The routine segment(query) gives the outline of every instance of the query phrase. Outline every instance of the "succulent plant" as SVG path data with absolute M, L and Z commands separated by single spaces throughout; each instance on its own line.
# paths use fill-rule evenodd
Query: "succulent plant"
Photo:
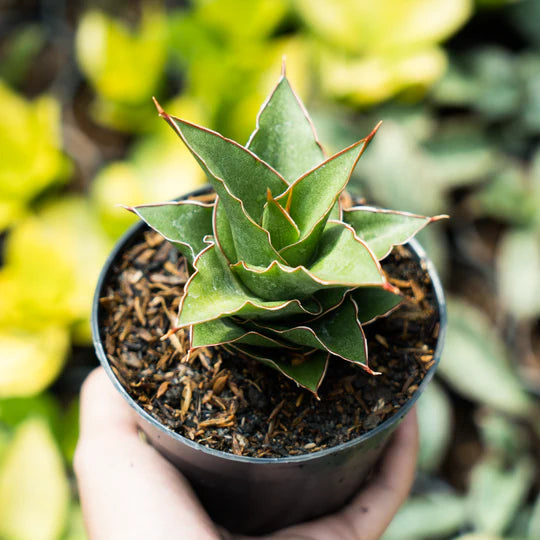
M 379 261 L 388 255 L 394 245 L 406 243 L 417 231 L 440 216 L 433 218 L 363 206 L 342 208 L 340 198 L 357 162 L 376 132 L 380 124 L 366 137 L 329 158 L 325 156 L 305 108 L 290 86 L 283 69 L 281 78 L 259 113 L 256 128 L 245 147 L 210 130 L 169 115 L 155 101 L 160 115 L 172 126 L 203 169 L 216 193 L 213 205 L 191 200 L 143 205 L 128 208 L 178 248 L 193 269 L 181 299 L 177 324 L 168 335 L 186 327 L 190 328 L 190 344 L 193 349 L 220 345 L 233 353 L 242 353 L 273 367 L 316 394 L 332 355 L 356 364 L 372 375 L 376 373 L 368 366 L 368 352 L 363 326 L 395 309 L 403 299 L 400 291 L 389 283 Z

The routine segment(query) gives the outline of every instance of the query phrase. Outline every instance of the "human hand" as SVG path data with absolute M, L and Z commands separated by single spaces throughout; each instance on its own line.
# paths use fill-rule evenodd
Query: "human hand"
M 74 462 L 85 523 L 91 540 L 175 540 L 199 540 L 240 537 L 231 536 L 213 523 L 200 504 L 187 481 L 178 470 L 140 437 L 133 411 L 113 387 L 102 368 L 97 368 L 85 381 L 81 394 L 81 416 L 80 435 Z M 395 433 L 372 480 L 339 512 L 310 522 L 290 527 L 267 536 L 267 540 L 340 540 L 374 540 L 380 537 L 407 496 L 413 482 L 418 448 L 418 426 L 414 410 L 404 420 Z

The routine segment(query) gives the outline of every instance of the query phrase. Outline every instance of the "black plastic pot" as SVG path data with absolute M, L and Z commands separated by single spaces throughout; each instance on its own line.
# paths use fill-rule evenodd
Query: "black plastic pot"
M 265 533 L 335 511 L 344 505 L 359 488 L 380 455 L 389 437 L 412 407 L 433 376 L 441 355 L 446 326 L 446 312 L 444 295 L 437 273 L 418 243 L 412 240 L 409 245 L 416 254 L 421 265 L 427 269 L 432 281 L 439 311 L 440 329 L 433 364 L 417 390 L 406 404 L 394 415 L 369 432 L 347 443 L 307 455 L 278 458 L 258 458 L 238 456 L 202 446 L 168 429 L 149 414 L 129 395 L 114 375 L 105 353 L 100 326 L 101 313 L 99 300 L 115 262 L 125 250 L 141 239 L 147 227 L 142 222 L 130 229 L 114 248 L 101 273 L 94 298 L 92 324 L 95 350 L 101 363 L 114 385 L 138 415 L 138 422 L 151 444 L 187 477 L 204 506 L 215 521 L 233 532 L 248 534 Z M 204 189 L 185 196 L 199 195 L 208 191 Z

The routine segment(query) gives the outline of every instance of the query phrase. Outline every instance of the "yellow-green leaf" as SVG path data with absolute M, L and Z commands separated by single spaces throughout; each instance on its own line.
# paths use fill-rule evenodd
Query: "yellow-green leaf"
M 324 39 L 350 53 L 364 54 L 372 52 L 392 53 L 401 49 L 413 49 L 423 45 L 439 42 L 450 35 L 466 21 L 472 11 L 472 0 L 411 0 L 397 3 L 393 0 L 379 0 L 375 2 L 368 0 L 341 0 L 337 2 L 330 0 L 311 2 L 307 0 L 295 0 L 294 3 L 305 22 Z
M 6 297 L 0 299 L 0 304 L 5 303 L 13 308 L 9 312 L 0 311 L 0 325 L 9 325 L 13 327 L 36 328 L 54 324 L 69 325 L 79 321 L 88 321 L 95 284 L 103 263 L 110 249 L 110 241 L 101 229 L 87 202 L 79 197 L 67 197 L 49 205 L 37 214 L 29 217 L 19 224 L 6 239 L 5 264 L 0 277 L 7 289 Z
M 60 108 L 59 103 L 50 96 L 42 96 L 32 101 L 25 100 L 0 82 L 0 231 L 26 213 L 26 204 L 51 184 L 65 180 L 69 170 L 68 163 L 62 152 Z
M 99 11 L 89 11 L 82 18 L 78 26 L 76 38 L 76 49 L 79 66 L 99 94 L 105 99 L 129 105 L 137 105 L 146 100 L 151 107 L 150 99 L 156 89 L 162 75 L 166 59 L 166 14 L 147 4 L 143 11 L 142 19 L 138 28 L 133 30 L 119 20 L 114 19 Z
M 69 348 L 69 335 L 66 329 L 59 327 L 50 327 L 34 331 L 26 331 L 22 329 L 6 329 L 0 327 L 0 398 L 35 395 L 48 387 L 57 377 L 62 367 Z
M 17 540 L 57 540 L 66 523 L 69 500 L 69 486 L 60 453 L 44 421 L 37 419 L 29 419 L 18 428 L 0 470 L 0 537 Z

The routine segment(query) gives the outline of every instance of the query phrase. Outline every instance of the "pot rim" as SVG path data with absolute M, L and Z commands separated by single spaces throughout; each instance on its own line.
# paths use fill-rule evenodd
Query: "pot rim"
M 114 386 L 134 410 L 148 423 L 173 439 L 196 450 L 217 458 L 252 464 L 272 463 L 277 464 L 310 462 L 344 451 L 369 440 L 386 430 L 402 419 L 412 408 L 432 378 L 439 364 L 444 344 L 447 324 L 446 303 L 442 285 L 433 263 L 427 256 L 425 251 L 416 239 L 410 239 L 407 243 L 413 250 L 430 276 L 439 313 L 439 332 L 434 353 L 434 363 L 426 373 L 416 392 L 395 413 L 373 429 L 351 440 L 332 447 L 301 455 L 278 457 L 261 457 L 241 456 L 207 447 L 191 440 L 165 426 L 141 407 L 129 394 L 116 377 L 107 358 L 100 335 L 99 316 L 101 292 L 109 276 L 110 271 L 117 257 L 141 230 L 148 227 L 144 222 L 140 221 L 129 228 L 117 242 L 107 259 L 100 273 L 96 287 L 92 305 L 91 326 L 95 351 L 100 362 Z M 181 200 L 208 192 L 208 185 L 180 197 Z

